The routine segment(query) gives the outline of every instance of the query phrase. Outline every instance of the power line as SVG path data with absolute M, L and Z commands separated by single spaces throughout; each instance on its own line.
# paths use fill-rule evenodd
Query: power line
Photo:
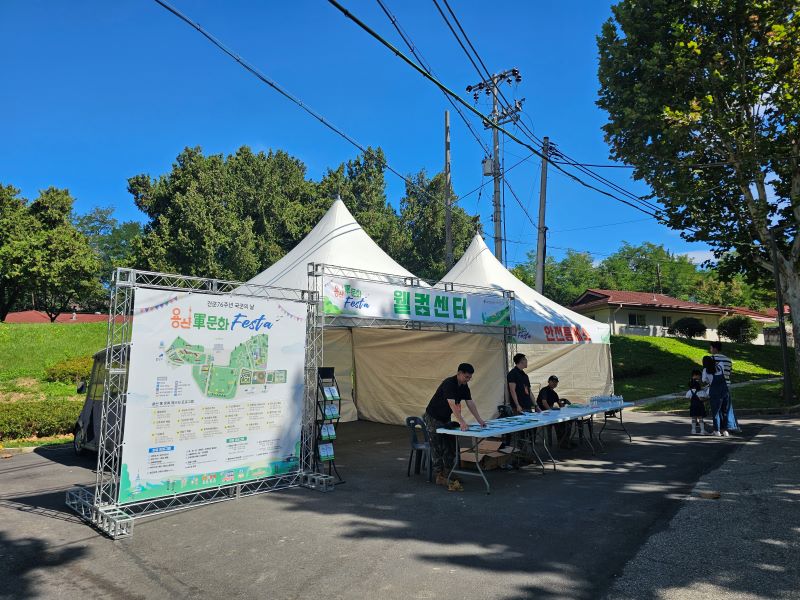
M 323 116 L 311 108 L 302 101 L 283 88 L 226 46 L 214 36 L 208 32 L 200 25 L 163 0 L 153 0 L 158 4 L 187 24 L 194 28 L 220 50 L 234 60 L 247 71 L 284 97 L 292 102 L 332 131 L 360 150 L 365 156 L 369 155 L 375 158 L 379 158 L 373 150 L 366 148 L 342 130 L 332 124 Z M 435 198 L 426 190 L 393 168 L 383 157 L 380 164 L 413 188 L 417 190 L 431 200 L 438 202 L 440 198 Z
M 603 183 L 615 191 L 622 194 L 635 202 L 642 204 L 646 208 L 658 212 L 662 209 L 659 207 L 623 188 L 617 184 L 593 172 L 557 149 L 554 153 L 564 158 L 566 163 L 599 182 Z M 491 79 L 491 75 L 486 65 L 475 48 L 447 0 L 442 0 L 459 30 L 488 77 Z M 483 78 L 483 74 L 463 44 L 436 0 L 433 1 L 443 19 L 477 72 Z M 517 125 L 526 136 L 533 141 L 542 144 L 542 140 L 537 137 L 523 121 Z M 511 105 L 499 86 L 494 86 L 502 99 L 507 105 Z
M 483 183 L 478 186 L 462 196 L 456 199 L 457 202 L 460 202 L 473 194 L 477 192 L 482 192 L 483 188 L 491 183 L 491 180 Z M 530 155 L 520 160 L 516 163 L 504 171 L 505 173 L 509 172 L 513 169 L 525 162 L 529 160 L 536 155 L 532 152 Z
M 417 59 L 422 67 L 431 75 L 435 75 L 432 69 L 426 62 L 409 37 L 400 26 L 396 17 L 391 13 L 382 0 L 376 0 L 396 30 L 408 47 L 410 51 Z M 489 154 L 490 150 L 480 137 L 459 107 L 450 96 L 444 94 L 445 97 L 460 117 L 472 135 L 485 152 Z
M 647 221 L 650 221 L 650 219 L 637 219 L 635 220 L 631 220 L 619 222 L 603 224 L 594 225 L 583 227 L 565 229 L 555 230 L 547 230 L 551 233 L 571 232 L 592 229 L 608 227 L 625 224 L 635 223 Z
M 488 77 L 491 81 L 491 74 L 463 28 L 447 0 L 443 1 L 453 20 L 478 61 L 483 68 L 483 72 L 478 66 L 470 53 L 464 45 L 447 17 L 442 10 L 437 0 L 433 0 L 434 4 L 457 42 L 481 78 Z M 625 195 L 631 200 L 640 204 L 651 211 L 655 211 L 654 215 L 640 208 L 634 207 L 657 219 L 660 208 L 599 175 L 593 173 L 587 169 L 582 169 L 576 161 L 561 153 L 562 158 L 571 162 L 570 166 L 576 167 L 587 175 L 600 182 Z M 523 121 L 514 122 L 528 138 L 532 141 L 541 145 L 542 141 L 531 131 Z M 550 161 L 553 166 L 571 177 L 576 181 L 598 192 L 615 197 L 568 174 L 566 170 Z M 508 107 L 510 103 L 499 86 L 494 87 Z M 618 198 L 617 199 L 630 206 L 631 204 Z M 546 160 L 550 158 L 541 157 Z
M 496 123 L 492 122 L 487 116 L 471 106 L 458 95 L 413 61 L 343 6 L 336 0 L 328 0 L 329 3 L 339 10 L 342 14 L 364 30 L 381 44 L 390 50 L 399 58 L 424 77 L 471 112 L 481 118 L 482 122 L 487 123 L 491 127 L 507 135 L 510 139 L 523 146 L 544 160 L 548 160 L 541 151 L 522 140 Z M 661 220 L 658 214 L 650 211 L 657 210 L 652 207 L 643 208 L 606 191 L 589 184 L 565 169 L 561 165 L 553 164 L 554 167 L 581 185 L 629 206 L 659 221 Z
M 382 45 L 388 49 L 417 72 L 474 114 L 490 124 L 488 125 L 507 135 L 510 139 L 523 146 L 541 158 L 545 158 L 543 153 L 496 123 L 492 123 L 488 117 L 470 105 L 454 92 L 427 72 L 408 57 L 343 6 L 336 0 L 327 1 L 338 10 L 347 18 L 351 20 Z M 587 183 L 558 165 L 552 165 L 557 169 L 583 186 L 616 200 L 652 217 L 658 221 L 662 220 L 658 215 L 606 191 Z

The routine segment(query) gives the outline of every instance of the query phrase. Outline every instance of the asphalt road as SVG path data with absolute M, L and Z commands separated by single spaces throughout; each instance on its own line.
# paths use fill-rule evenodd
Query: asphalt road
M 405 428 L 362 422 L 340 425 L 336 460 L 347 482 L 328 494 L 299 487 L 137 521 L 133 537 L 113 542 L 79 520 L 63 504 L 67 488 L 94 481 L 94 460 L 75 457 L 68 449 L 45 450 L 0 461 L 0 598 L 264 598 L 273 599 L 316 598 L 478 598 L 485 599 L 536 598 L 661 597 L 638 595 L 637 586 L 658 586 L 657 580 L 618 587 L 631 576 L 625 569 L 662 533 L 670 531 L 671 520 L 694 498 L 698 481 L 723 466 L 733 453 L 772 443 L 772 434 L 763 440 L 760 433 L 766 421 L 747 421 L 742 438 L 689 437 L 688 419 L 626 412 L 634 442 L 618 434 L 604 435 L 607 450 L 594 457 L 585 449 L 562 451 L 558 473 L 531 468 L 491 472 L 492 495 L 485 494 L 481 481 L 467 478 L 463 493 L 452 493 L 426 482 L 424 475 L 406 476 L 408 441 Z M 707 526 L 702 518 L 691 531 Z

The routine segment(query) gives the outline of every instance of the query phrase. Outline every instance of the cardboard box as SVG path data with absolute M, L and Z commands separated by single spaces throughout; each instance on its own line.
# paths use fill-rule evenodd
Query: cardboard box
M 509 461 L 511 456 L 509 452 L 500 450 L 502 443 L 501 441 L 485 440 L 480 442 L 478 449 L 478 459 L 482 470 L 491 470 L 496 469 L 505 464 Z M 463 467 L 474 466 L 476 461 L 476 457 L 474 449 L 461 449 L 461 463 Z

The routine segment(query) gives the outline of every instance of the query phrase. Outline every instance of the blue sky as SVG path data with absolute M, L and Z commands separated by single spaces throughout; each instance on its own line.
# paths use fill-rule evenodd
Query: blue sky
M 354 157 L 358 151 L 242 69 L 192 29 L 152 1 L 138 0 L 66 2 L 6 0 L 0 4 L 0 111 L 3 127 L 0 143 L 0 182 L 20 188 L 29 199 L 50 185 L 70 189 L 82 214 L 95 206 L 114 206 L 117 218 L 143 220 L 126 189 L 126 179 L 141 172 L 155 176 L 167 172 L 183 147 L 201 145 L 206 153 L 231 153 L 244 144 L 258 150 L 283 149 L 306 163 L 309 177 L 318 181 L 326 169 Z M 222 2 L 174 0 L 173 5 L 209 30 L 225 44 L 364 145 L 382 146 L 392 167 L 405 174 L 424 168 L 431 174 L 443 169 L 443 112 L 450 107 L 441 93 L 323 0 L 296 0 L 292 2 Z M 524 119 L 537 136 L 550 136 L 563 152 L 585 163 L 610 163 L 601 129 L 606 115 L 595 106 L 598 87 L 596 37 L 610 13 L 610 4 L 599 0 L 520 1 L 492 4 L 451 0 L 451 5 L 490 71 L 518 67 L 524 76 L 521 85 L 504 89 L 508 98 L 525 98 Z M 560 259 L 566 248 L 592 251 L 598 260 L 617 249 L 623 241 L 661 243 L 675 252 L 702 254 L 708 247 L 683 241 L 678 235 L 631 208 L 582 187 L 551 169 L 548 181 L 548 254 Z M 384 0 L 442 82 L 472 101 L 464 88 L 479 78 L 430 1 Z M 481 176 L 482 149 L 451 109 L 453 185 L 460 197 L 486 182 L 482 192 L 467 196 L 461 204 L 470 214 L 480 214 L 486 232 L 491 235 L 491 182 Z M 535 230 L 509 192 L 505 194 L 509 266 L 516 264 L 535 246 Z M 534 157 L 508 173 L 508 182 L 535 221 L 537 216 L 540 161 Z M 404 51 L 403 44 L 375 0 L 343 0 L 343 4 Z M 630 180 L 627 169 L 602 169 L 600 173 L 638 195 L 648 192 L 643 184 Z M 388 198 L 396 208 L 404 191 L 404 182 L 387 172 Z M 509 140 L 504 145 L 507 167 L 530 153 Z M 491 136 L 472 118 L 487 144 Z M 488 112 L 485 99 L 476 108 Z

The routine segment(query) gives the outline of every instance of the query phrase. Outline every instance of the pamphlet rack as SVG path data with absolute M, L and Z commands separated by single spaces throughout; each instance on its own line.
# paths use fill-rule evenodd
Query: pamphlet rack
M 340 418 L 341 398 L 333 367 L 323 367 L 317 369 L 316 417 L 315 458 L 319 466 L 318 472 L 323 473 L 326 463 L 328 475 L 335 474 L 340 483 L 344 482 L 335 464 L 334 443 L 338 423 Z

